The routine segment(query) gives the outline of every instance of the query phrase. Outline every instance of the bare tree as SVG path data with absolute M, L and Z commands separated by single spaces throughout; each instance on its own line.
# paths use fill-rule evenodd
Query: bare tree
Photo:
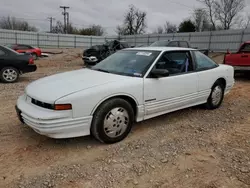
M 230 29 L 233 24 L 234 24 L 237 17 L 241 11 L 242 10 L 244 9 L 245 4 L 245 0 L 218 0 L 214 2 L 215 15 L 218 20 L 221 24 L 225 30 Z
M 159 34 L 163 34 L 164 32 L 164 28 L 162 26 L 158 26 L 154 32 L 153 33 Z
M 166 23 L 164 27 L 165 29 L 165 33 L 176 33 L 177 31 L 177 26 L 173 24 L 168 21 L 166 21 Z
M 250 14 L 249 14 L 246 21 L 245 28 L 249 28 L 250 26 Z
M 26 21 L 17 20 L 15 17 L 11 17 L 9 16 L 7 17 L 3 17 L 0 21 L 0 28 L 3 29 L 15 30 L 30 31 L 35 31 L 35 32 L 39 30 L 36 27 L 32 26 Z
M 52 33 L 64 33 L 64 26 L 62 22 L 61 21 L 57 21 L 55 26 L 53 27 L 52 28 Z
M 207 10 L 209 17 L 210 22 L 212 26 L 211 29 L 212 30 L 216 30 L 216 25 L 215 20 L 216 20 L 215 16 L 215 12 L 214 8 L 215 4 L 215 0 L 197 0 L 200 2 L 204 4 Z
M 195 23 L 196 31 L 202 32 L 201 31 L 209 30 L 210 29 L 210 25 L 209 25 L 207 17 L 208 17 L 207 13 L 208 12 L 201 8 L 197 8 L 199 9 L 195 9 L 193 13 L 194 25 Z
M 147 12 L 141 11 L 134 6 L 135 5 L 130 5 L 129 8 L 128 12 L 126 13 L 124 18 L 124 22 L 122 26 L 117 26 L 116 32 L 120 35 L 128 35 L 141 34 L 145 32 L 146 26 L 146 13 Z
M 245 16 L 243 15 L 237 22 L 239 23 L 237 24 L 238 28 L 245 29 L 250 28 L 250 14 L 249 14 Z
M 93 25 L 86 28 L 83 28 L 79 29 L 75 27 L 74 27 L 72 23 L 69 23 L 68 26 L 68 34 L 72 34 L 87 35 L 98 36 L 102 36 L 105 32 L 105 30 L 102 26 L 98 25 Z M 62 34 L 65 33 L 64 30 L 64 25 L 61 21 L 57 21 L 56 25 L 52 28 L 52 32 L 54 33 L 58 33 Z
M 53 27 L 52 28 L 52 33 L 64 34 L 65 32 L 64 24 L 60 21 L 57 21 L 55 26 Z M 75 26 L 74 28 L 72 23 L 69 23 L 68 26 L 68 34 L 78 34 L 78 30 Z
M 173 24 L 168 21 L 167 20 L 163 27 L 162 26 L 158 26 L 154 32 L 155 33 L 159 34 L 168 33 L 176 33 L 178 29 L 177 30 L 177 26 Z

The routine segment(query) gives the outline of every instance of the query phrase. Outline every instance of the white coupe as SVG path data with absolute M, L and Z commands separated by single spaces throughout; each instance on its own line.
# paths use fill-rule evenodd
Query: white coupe
M 204 54 L 195 49 L 166 47 L 142 47 L 125 49 L 117 52 L 108 57 L 93 67 L 58 74 L 46 77 L 33 82 L 26 87 L 24 95 L 20 96 L 17 102 L 16 109 L 19 119 L 38 133 L 53 138 L 66 138 L 92 135 L 101 142 L 108 143 L 114 143 L 123 140 L 129 133 L 134 122 L 138 122 L 177 110 L 197 105 L 203 104 L 209 109 L 214 109 L 219 107 L 223 101 L 224 95 L 230 91 L 234 84 L 234 71 L 233 67 L 221 64 L 217 64 Z

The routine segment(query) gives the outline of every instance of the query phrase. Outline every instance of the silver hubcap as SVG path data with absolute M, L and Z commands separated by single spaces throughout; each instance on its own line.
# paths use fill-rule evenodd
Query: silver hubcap
M 7 69 L 3 72 L 3 76 L 6 81 L 14 81 L 17 77 L 17 72 L 15 70 L 11 69 Z
M 104 130 L 106 135 L 112 138 L 115 138 L 123 134 L 126 130 L 128 126 L 129 120 L 129 116 L 127 111 L 123 108 L 118 107 L 120 108 L 115 108 L 110 111 L 106 116 L 104 120 Z
M 222 95 L 223 91 L 222 93 L 222 88 L 220 86 L 216 86 L 213 91 L 212 94 L 212 101 L 213 105 L 218 105 L 221 99 Z

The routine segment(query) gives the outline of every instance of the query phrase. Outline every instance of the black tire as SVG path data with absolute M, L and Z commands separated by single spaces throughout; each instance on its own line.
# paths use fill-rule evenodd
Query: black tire
M 33 53 L 31 54 L 34 60 L 37 60 L 38 58 L 37 54 L 35 53 Z
M 211 90 L 211 92 L 207 100 L 207 103 L 205 105 L 206 108 L 212 110 L 220 107 L 224 98 L 225 85 L 220 81 L 216 81 Z M 218 98 L 216 97 L 217 98 L 216 102 L 214 101 L 213 100 L 213 93 L 217 91 L 214 90 L 218 90 L 218 92 L 219 92 L 220 89 L 221 91 L 221 93 L 218 93 L 217 94 Z
M 128 135 L 131 130 L 132 126 L 134 122 L 134 111 L 131 105 L 125 100 L 118 98 L 114 98 L 104 102 L 104 103 L 100 105 L 94 114 L 92 123 L 91 128 L 91 134 L 98 140 L 104 143 L 110 144 L 118 142 L 124 139 Z M 108 121 L 107 119 L 110 117 L 111 111 L 117 109 L 121 109 L 125 110 L 124 113 L 127 113 L 128 117 L 126 122 L 126 118 L 124 119 L 125 125 L 126 123 L 125 128 L 121 125 L 120 126 L 121 123 L 118 118 L 120 118 L 115 116 L 114 120 L 110 120 L 111 122 L 114 121 L 114 125 L 112 125 L 113 130 L 114 129 L 122 129 L 117 131 L 118 130 L 114 131 L 113 132 L 119 133 L 118 136 L 116 137 L 110 137 L 107 132 L 109 131 L 108 128 L 104 128 L 104 120 Z M 124 129 L 123 131 L 122 131 L 123 127 Z M 110 133 L 112 133 L 112 132 L 111 130 Z M 121 135 L 120 133 L 123 132 Z
M 16 68 L 12 67 L 5 67 L 1 69 L 0 74 L 0 80 L 5 83 L 12 83 L 16 82 L 19 78 L 19 72 Z M 8 79 L 6 75 L 8 72 L 8 71 L 12 73 L 13 73 L 13 76 L 11 80 L 10 76 Z

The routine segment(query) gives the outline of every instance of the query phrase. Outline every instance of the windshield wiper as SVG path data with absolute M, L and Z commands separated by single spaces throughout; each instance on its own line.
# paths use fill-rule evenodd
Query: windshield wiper
M 102 69 L 96 68 L 98 69 L 94 69 L 92 70 L 96 70 L 101 72 L 110 73 L 109 71 Z

